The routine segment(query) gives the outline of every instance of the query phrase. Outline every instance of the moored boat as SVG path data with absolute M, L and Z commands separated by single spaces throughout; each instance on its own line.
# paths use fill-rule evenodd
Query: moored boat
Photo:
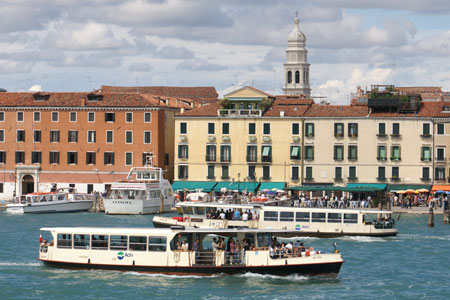
M 350 236 L 396 236 L 397 232 L 391 211 L 385 211 L 365 209 L 312 208 L 273 206 L 268 206 L 261 204 L 225 204 L 201 202 L 194 203 L 190 202 L 181 202 L 176 205 L 182 210 L 182 217 L 155 216 L 152 221 L 155 227 L 168 227 L 177 225 L 186 226 L 194 226 L 202 228 L 232 228 L 236 227 L 266 229 L 283 229 L 290 230 L 292 236 L 308 236 L 327 237 Z
M 326 254 L 311 248 L 300 249 L 292 246 L 289 250 L 275 250 L 276 237 L 284 237 L 287 231 L 247 229 L 242 230 L 234 229 L 207 229 L 185 228 L 180 227 L 168 229 L 142 228 L 96 228 L 80 227 L 64 228 L 41 228 L 42 234 L 51 236 L 52 241 L 43 240 L 40 245 L 39 258 L 46 266 L 74 269 L 97 269 L 183 275 L 193 275 L 238 274 L 247 272 L 285 276 L 293 274 L 310 275 L 322 275 L 337 276 L 343 262 L 342 256 L 338 251 Z M 243 247 L 235 247 L 230 250 L 231 244 L 236 245 L 238 240 Z M 225 238 L 229 244 L 225 247 Z
M 30 193 L 26 195 L 15 197 L 12 203 L 6 204 L 6 211 L 13 213 L 52 213 L 67 212 L 88 211 L 92 206 L 96 196 L 91 194 L 77 193 L 75 190 L 70 193 L 60 190 L 56 192 L 50 192 Z
M 112 183 L 110 190 L 104 199 L 105 214 L 148 214 L 168 212 L 170 211 L 175 198 L 173 194 L 172 188 L 168 180 L 164 179 L 163 174 L 163 170 L 160 168 L 149 165 L 149 166 L 131 168 L 125 181 Z

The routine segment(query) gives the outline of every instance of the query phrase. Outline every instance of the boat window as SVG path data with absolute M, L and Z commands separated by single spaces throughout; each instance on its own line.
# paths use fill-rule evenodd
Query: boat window
M 278 221 L 278 212 L 274 211 L 265 211 L 264 214 L 264 221 Z
M 358 215 L 356 214 L 345 213 L 344 216 L 344 223 L 357 223 L 358 221 L 357 222 L 358 218 Z
M 137 192 L 138 191 L 132 190 L 125 190 L 124 192 L 126 199 L 135 199 Z
M 46 198 L 44 197 L 46 196 L 40 196 L 39 198 L 39 202 L 47 202 Z
M 86 234 L 74 234 L 74 248 L 77 249 L 89 249 L 90 241 L 90 235 Z
M 58 195 L 58 200 L 64 200 L 65 196 L 63 195 Z
M 150 198 L 161 198 L 161 191 L 158 189 L 154 190 L 150 190 Z
M 173 196 L 173 190 L 171 188 L 167 188 L 165 191 L 166 195 L 169 197 Z
M 110 238 L 110 250 L 127 250 L 127 238 L 129 237 L 122 235 L 111 235 Z
M 326 214 L 324 213 L 312 212 L 312 220 L 310 221 L 315 222 L 325 222 L 325 220 Z
M 270 245 L 272 241 L 272 234 L 270 233 L 258 233 L 257 235 L 257 239 L 258 243 L 257 247 L 261 248 L 262 247 L 266 247 L 270 246 Z
M 255 245 L 255 235 L 252 233 L 245 233 L 245 238 L 250 246 Z
M 45 196 L 48 202 L 49 200 L 49 202 L 52 201 L 52 196 Z
M 150 235 L 148 242 L 148 251 L 152 251 L 165 252 L 166 250 L 166 237 L 151 237 Z
M 147 237 L 145 236 L 130 236 L 129 239 L 129 250 L 136 251 L 146 251 Z
M 308 212 L 296 212 L 296 222 L 310 222 L 310 213 Z
M 198 215 L 204 215 L 205 213 L 205 208 L 203 207 L 195 207 L 195 214 Z
M 57 235 L 57 248 L 72 248 L 72 234 L 67 234 L 61 233 Z
M 340 213 L 328 213 L 328 223 L 342 223 L 342 214 Z
M 291 222 L 294 220 L 294 212 L 280 212 L 280 221 Z
M 38 197 L 32 197 L 33 201 L 33 203 L 37 203 L 38 201 Z M 29 201 L 28 200 L 28 202 L 29 202 Z
M 97 250 L 108 250 L 108 235 L 92 235 L 92 243 L 91 248 Z
M 187 214 L 192 215 L 193 213 L 193 208 L 191 207 L 185 207 L 181 208 L 183 209 L 183 214 Z

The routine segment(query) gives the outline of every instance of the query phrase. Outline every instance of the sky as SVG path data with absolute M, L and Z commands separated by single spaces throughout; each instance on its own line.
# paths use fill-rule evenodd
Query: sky
M 374 1 L 352 0 L 71 0 L 0 0 L 0 87 L 10 91 L 91 91 L 105 85 L 136 86 L 166 85 L 175 86 L 214 86 L 221 96 L 246 84 L 273 94 L 282 94 L 287 37 L 293 28 L 293 20 L 297 10 L 300 21 L 300 28 L 307 38 L 308 60 L 310 64 L 310 79 L 313 97 L 324 97 L 332 104 L 348 104 L 357 86 L 370 89 L 371 84 L 393 84 L 399 86 L 440 86 L 446 91 L 450 91 L 450 0 L 380 0 Z

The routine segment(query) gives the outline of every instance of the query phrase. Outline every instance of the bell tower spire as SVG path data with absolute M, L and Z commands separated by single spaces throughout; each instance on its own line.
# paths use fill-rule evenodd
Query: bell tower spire
M 306 41 L 306 37 L 300 29 L 299 24 L 298 13 L 296 10 L 293 29 L 288 37 L 288 47 L 286 51 L 286 55 L 287 59 L 284 65 L 285 81 L 283 92 L 286 94 L 303 95 L 309 98 L 311 93 L 309 81 L 309 68 L 310 64 L 308 64 L 307 59 Z

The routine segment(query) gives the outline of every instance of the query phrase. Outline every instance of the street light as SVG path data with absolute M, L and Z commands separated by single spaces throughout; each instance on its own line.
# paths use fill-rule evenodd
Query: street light
M 241 196 L 240 191 L 240 173 L 238 173 L 238 189 L 239 203 L 241 202 L 241 199 L 240 194 Z

